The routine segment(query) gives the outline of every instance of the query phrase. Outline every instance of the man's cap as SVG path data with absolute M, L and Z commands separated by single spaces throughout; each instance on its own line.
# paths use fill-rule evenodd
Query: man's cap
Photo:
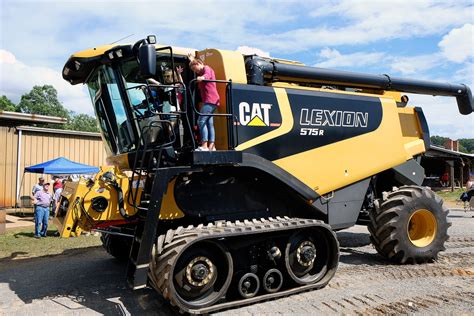
M 43 184 L 43 186 L 50 185 L 50 184 L 51 183 L 47 182 Z

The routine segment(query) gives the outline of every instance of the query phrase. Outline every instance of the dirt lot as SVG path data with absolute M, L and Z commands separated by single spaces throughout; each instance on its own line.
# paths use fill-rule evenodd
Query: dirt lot
M 379 257 L 369 243 L 368 234 L 365 227 L 357 227 L 338 233 L 341 246 L 341 260 L 338 271 L 329 285 L 323 289 L 299 294 L 280 299 L 220 312 L 221 315 L 328 314 L 467 314 L 474 313 L 474 220 L 472 212 L 452 211 L 449 219 L 454 223 L 450 230 L 451 237 L 447 244 L 447 249 L 436 263 L 423 265 L 410 265 L 402 266 L 389 264 Z M 0 259 L 0 314 L 17 315 L 60 314 L 88 315 L 93 314 L 123 315 L 138 314 L 168 315 L 177 313 L 150 288 L 133 292 L 128 289 L 124 280 L 125 266 L 116 262 L 99 247 L 70 250 L 58 255 L 27 259 Z

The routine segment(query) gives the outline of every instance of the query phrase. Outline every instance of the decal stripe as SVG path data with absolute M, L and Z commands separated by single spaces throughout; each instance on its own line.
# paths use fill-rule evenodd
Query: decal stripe
M 355 137 L 376 130 L 381 123 L 383 116 L 382 106 L 379 98 L 354 95 L 345 95 L 328 92 L 304 91 L 293 89 L 285 89 L 294 117 L 294 126 L 292 130 L 284 135 L 265 141 L 247 149 L 246 152 L 258 155 L 268 160 L 273 161 Z M 365 121 L 366 127 L 356 125 L 356 113 L 354 109 L 365 115 Z M 350 122 L 343 122 L 345 116 L 351 118 Z M 284 123 L 286 117 L 282 114 Z
M 278 103 L 282 118 L 282 123 L 280 127 L 274 130 L 259 136 L 246 142 L 239 145 L 234 149 L 238 150 L 244 150 L 285 134 L 291 131 L 293 127 L 293 116 L 290 105 L 288 97 L 285 89 L 279 88 L 274 88 L 274 90 Z

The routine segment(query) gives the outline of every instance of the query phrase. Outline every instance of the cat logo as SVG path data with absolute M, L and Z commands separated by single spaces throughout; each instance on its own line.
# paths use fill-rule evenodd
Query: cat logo
M 252 103 L 252 105 L 246 102 L 241 102 L 239 105 L 239 119 L 240 125 L 245 126 L 274 126 L 270 122 L 269 114 L 271 107 L 272 109 L 272 104 L 260 103 Z

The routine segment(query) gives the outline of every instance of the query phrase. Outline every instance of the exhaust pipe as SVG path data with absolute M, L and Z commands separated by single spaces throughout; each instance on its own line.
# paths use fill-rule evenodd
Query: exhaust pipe
M 392 77 L 388 75 L 377 75 L 344 71 L 297 65 L 280 63 L 272 60 L 256 56 L 248 56 L 245 62 L 247 75 L 249 84 L 263 85 L 267 82 L 283 81 L 288 82 L 299 82 L 304 81 L 332 85 L 330 84 L 339 85 L 347 87 L 376 89 L 437 96 L 449 96 L 456 97 L 459 112 L 464 115 L 468 115 L 474 111 L 474 105 L 470 88 L 466 85 L 462 84 L 453 84 L 436 82 L 423 80 L 407 79 Z

